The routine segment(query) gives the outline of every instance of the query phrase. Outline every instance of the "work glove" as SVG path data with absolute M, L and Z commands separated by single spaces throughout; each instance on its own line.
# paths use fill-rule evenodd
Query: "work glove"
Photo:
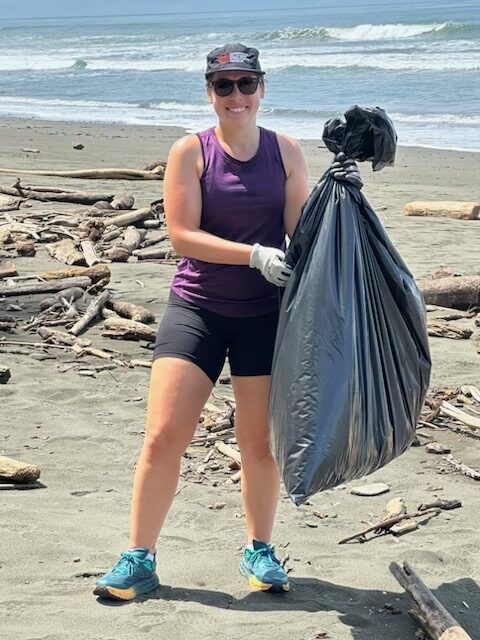
M 285 287 L 293 269 L 285 262 L 285 255 L 283 251 L 279 249 L 271 247 L 266 247 L 256 243 L 253 247 L 250 257 L 249 267 L 259 269 L 262 274 L 268 282 L 272 283 L 279 287 Z

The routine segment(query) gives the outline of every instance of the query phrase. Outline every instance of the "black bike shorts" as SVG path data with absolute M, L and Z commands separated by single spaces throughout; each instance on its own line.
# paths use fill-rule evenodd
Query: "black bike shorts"
M 235 376 L 249 376 L 270 375 L 271 371 L 276 330 L 278 321 L 278 310 L 261 316 L 242 318 L 225 316 L 203 309 L 171 292 L 168 304 L 159 328 L 154 348 L 153 360 L 162 357 L 175 357 L 196 363 L 215 385 L 228 355 L 231 374 Z

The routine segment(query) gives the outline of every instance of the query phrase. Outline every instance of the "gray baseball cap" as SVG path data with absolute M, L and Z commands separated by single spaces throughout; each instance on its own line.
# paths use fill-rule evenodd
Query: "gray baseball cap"
M 246 46 L 240 43 L 228 43 L 219 47 L 207 54 L 207 65 L 205 75 L 207 77 L 219 71 L 248 71 L 256 73 L 260 75 L 264 75 L 259 62 L 259 51 L 254 48 Z

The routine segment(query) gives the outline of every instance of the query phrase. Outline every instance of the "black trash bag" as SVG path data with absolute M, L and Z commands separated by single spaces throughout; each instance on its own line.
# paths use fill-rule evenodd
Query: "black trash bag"
M 289 495 L 296 504 L 301 504 L 312 494 L 373 472 L 404 452 L 411 444 L 428 385 L 431 366 L 428 343 L 424 302 L 411 274 L 390 240 L 373 210 L 361 192 L 362 183 L 354 159 L 371 160 L 376 170 L 393 163 L 397 136 L 390 120 L 382 109 L 365 109 L 355 106 L 346 113 L 346 123 L 337 118 L 326 123 L 324 141 L 337 157 L 307 199 L 286 257 L 294 269 L 283 295 L 273 363 L 270 415 L 271 446 Z

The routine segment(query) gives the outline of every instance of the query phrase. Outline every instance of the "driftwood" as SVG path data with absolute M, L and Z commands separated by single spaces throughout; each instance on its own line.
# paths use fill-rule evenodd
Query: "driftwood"
M 146 231 L 138 229 L 132 226 L 128 226 L 126 230 L 124 236 L 122 240 L 119 244 L 119 246 L 126 248 L 130 254 L 136 249 L 138 248 L 144 239 L 146 234 Z
M 155 321 L 155 315 L 150 311 L 139 305 L 134 304 L 113 299 L 107 302 L 106 306 L 115 312 L 121 317 L 146 324 L 151 323 Z
M 0 365 L 0 384 L 6 384 L 10 378 L 11 374 L 10 369 L 6 366 Z
M 469 319 L 475 316 L 475 312 L 471 311 L 466 311 L 450 309 L 443 307 L 435 305 L 426 305 L 427 314 L 431 314 L 434 320 L 445 320 L 447 321 L 463 319 Z M 431 319 L 427 315 L 427 320 Z
M 149 247 L 133 251 L 133 255 L 140 260 L 157 259 L 167 259 L 175 257 L 175 252 L 171 248 L 163 246 L 165 247 Z
M 111 203 L 112 208 L 117 210 L 126 209 L 128 210 L 133 208 L 134 202 L 134 197 L 129 194 L 119 194 L 121 195 L 116 195 L 113 199 Z
M 1 265 L 0 266 L 0 279 L 5 278 L 16 276 L 18 275 L 18 273 L 15 266 L 13 262 L 6 262 L 5 264 Z
M 446 401 L 442 401 L 440 408 L 440 413 L 447 416 L 455 419 L 465 424 L 472 429 L 480 429 L 480 419 L 456 407 L 450 403 Z
M 393 561 L 389 567 L 392 574 L 414 601 L 414 608 L 408 611 L 412 617 L 433 640 L 472 640 L 471 638 L 454 618 L 450 614 L 428 588 L 416 573 L 411 565 L 407 562 L 403 562 L 403 568 Z
M 441 337 L 453 339 L 469 339 L 474 331 L 454 325 L 444 320 L 436 319 L 427 319 L 427 323 L 428 335 L 434 337 Z
M 93 284 L 102 281 L 109 281 L 111 274 L 109 267 L 104 264 L 97 264 L 90 267 L 77 267 L 73 266 L 68 269 L 65 269 L 40 273 L 39 276 L 45 280 L 64 279 L 75 277 L 80 277 L 85 276 L 89 278 Z
M 19 209 L 23 199 L 16 197 L 10 197 L 0 196 L 0 212 L 5 212 Z
M 436 279 L 422 280 L 418 281 L 418 285 L 423 294 L 426 303 L 450 308 L 454 308 L 458 307 L 463 308 L 480 305 L 480 276 L 472 275 L 474 276 L 448 277 Z
M 140 340 L 146 340 L 150 342 L 154 342 L 156 338 L 156 330 L 142 323 L 117 317 L 109 317 L 104 320 L 104 325 L 105 329 L 101 334 L 107 337 Z
M 154 213 L 151 207 L 144 207 L 146 208 L 137 209 L 108 218 L 108 224 L 114 225 L 118 227 L 122 227 L 132 225 L 137 222 L 139 222 L 147 219 L 153 217 Z
M 34 257 L 36 254 L 36 250 L 34 242 L 31 240 L 18 240 L 15 244 L 15 248 L 18 256 L 27 257 Z
M 10 187 L 0 186 L 0 193 L 13 196 L 19 195 L 23 198 L 37 200 L 44 202 L 56 201 L 57 202 L 65 202 L 77 204 L 92 205 L 101 200 L 105 200 L 109 201 L 113 199 L 113 194 L 100 194 L 70 191 L 41 191 L 32 189 L 18 185 L 15 187 Z
M 445 217 L 457 219 L 465 219 L 472 220 L 480 219 L 480 203 L 475 202 L 447 201 L 415 201 L 407 204 L 404 208 L 404 214 L 408 216 L 422 216 Z
M 46 248 L 49 254 L 56 259 L 68 265 L 82 265 L 86 264 L 85 257 L 83 253 L 79 250 L 74 242 L 70 239 L 63 239 L 53 244 L 47 245 Z
M 130 253 L 127 248 L 118 245 L 111 248 L 106 251 L 106 256 L 107 254 L 109 260 L 113 262 L 127 262 L 130 256 Z
M 62 299 L 64 299 L 71 303 L 72 302 L 82 297 L 85 293 L 84 289 L 77 287 L 71 287 L 60 291 L 53 296 L 51 296 L 40 301 L 39 306 L 41 311 L 44 311 L 55 304 L 62 303 Z
M 423 511 L 434 508 L 439 508 L 443 510 L 450 510 L 462 507 L 462 502 L 457 499 L 448 500 L 442 499 L 437 499 L 431 502 L 423 504 L 423 503 L 418 506 L 418 511 Z
M 0 174 L 27 175 L 36 175 L 57 177 L 95 179 L 119 179 L 124 180 L 128 179 L 151 180 L 159 180 L 164 178 L 164 167 L 158 166 L 153 170 L 149 171 L 141 170 L 117 168 L 106 168 L 66 171 L 40 170 L 28 170 L 18 169 L 0 168 Z
M 83 253 L 85 261 L 89 267 L 99 263 L 106 262 L 106 260 L 98 256 L 95 250 L 93 243 L 89 240 L 81 241 L 81 246 Z
M 476 470 L 464 464 L 457 460 L 450 454 L 444 458 L 448 463 L 454 467 L 464 475 L 471 478 L 475 480 L 480 480 L 480 470 Z
M 72 346 L 77 343 L 80 347 L 85 348 L 91 345 L 91 341 L 87 339 L 79 338 L 76 336 L 57 330 L 46 327 L 39 327 L 38 334 L 46 341 L 53 344 L 69 346 Z
M 241 454 L 237 451 L 222 441 L 216 441 L 214 446 L 219 452 L 233 460 L 239 465 L 241 465 Z
M 42 282 L 28 283 L 15 283 L 11 285 L 0 285 L 0 296 L 13 296 L 55 292 L 60 291 L 69 287 L 77 287 L 86 288 L 92 286 L 92 281 L 89 277 L 83 276 L 78 277 L 70 277 Z
M 0 478 L 20 483 L 35 482 L 40 476 L 40 468 L 36 465 L 26 463 L 4 456 L 0 456 Z
M 344 544 L 355 540 L 358 542 L 366 542 L 365 534 L 372 532 L 380 532 L 382 531 L 387 532 L 395 525 L 400 522 L 408 519 L 428 515 L 435 516 L 442 512 L 440 508 L 428 509 L 430 510 L 420 511 L 410 514 L 402 514 L 386 520 L 382 520 L 370 526 L 362 531 L 342 539 L 337 544 Z
M 69 331 L 71 333 L 76 336 L 80 334 L 100 313 L 110 296 L 110 291 L 103 291 L 98 297 L 94 298 L 87 308 L 83 317 L 79 319 Z

